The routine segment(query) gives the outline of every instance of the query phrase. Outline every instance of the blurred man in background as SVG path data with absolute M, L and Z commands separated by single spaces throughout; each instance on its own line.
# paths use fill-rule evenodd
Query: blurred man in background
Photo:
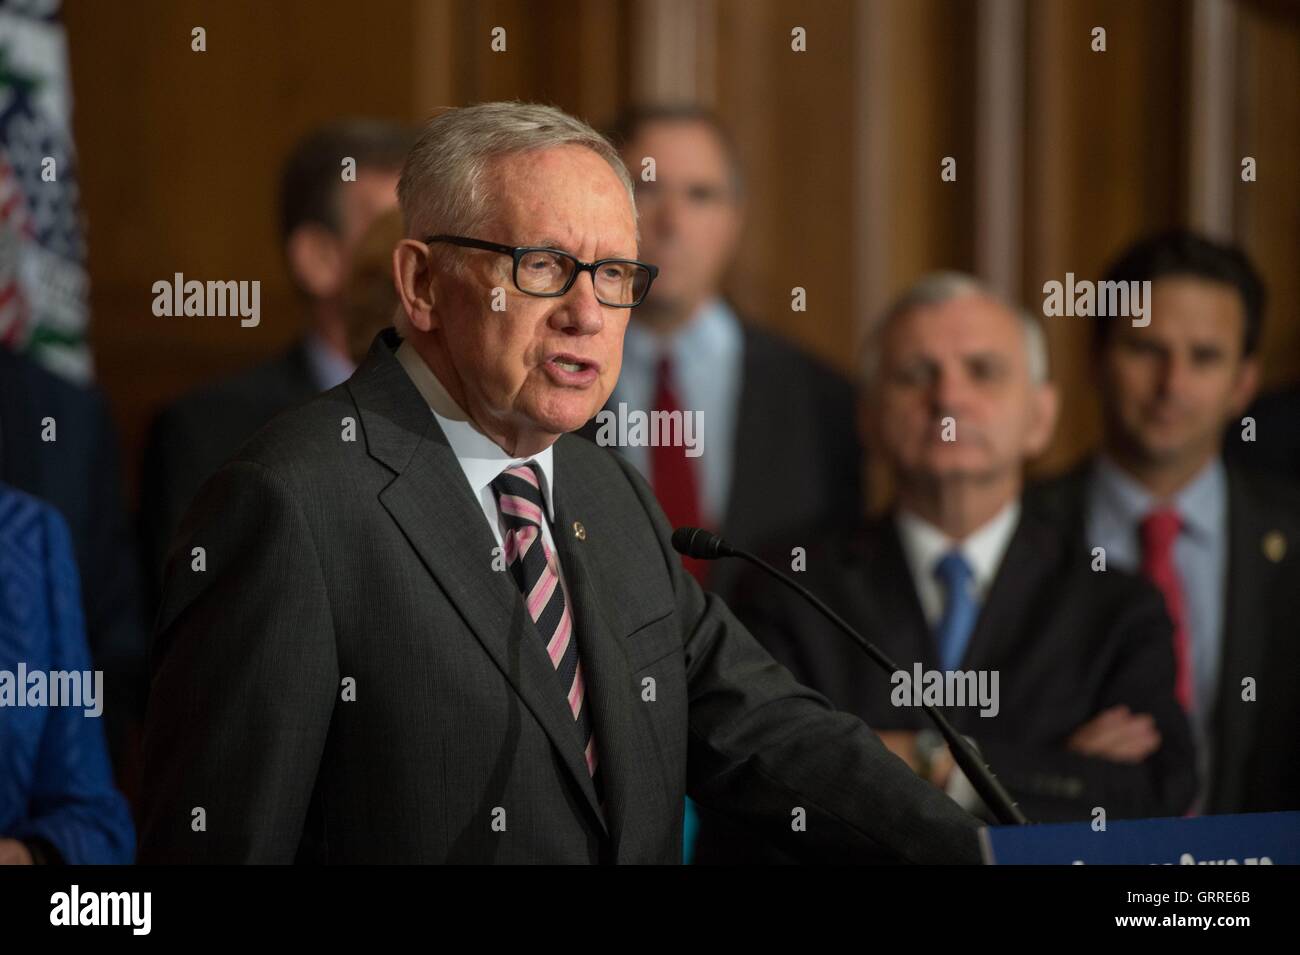
M 1074 537 L 1021 507 L 1022 465 L 1047 447 L 1057 418 L 1057 396 L 1048 378 L 1046 341 L 1039 322 L 999 301 L 966 275 L 941 274 L 921 280 L 888 311 L 867 346 L 862 421 L 870 452 L 888 467 L 897 498 L 893 512 L 860 528 L 848 527 L 826 538 L 811 534 L 803 582 L 911 676 L 918 663 L 926 673 L 973 672 L 991 692 L 977 699 L 943 701 L 957 730 L 973 739 L 1014 798 L 1035 822 L 1091 820 L 1096 806 L 1112 818 L 1175 815 L 1186 809 L 1194 794 L 1193 757 L 1188 725 L 1174 698 L 1170 627 L 1157 593 L 1137 576 L 1096 573 Z M 981 803 L 921 707 L 895 697 L 896 684 L 807 603 L 755 575 L 741 580 L 738 612 L 765 646 L 801 680 L 874 728 L 888 747 L 921 775 L 972 811 Z M 764 845 L 709 818 L 700 834 L 699 862 L 768 859 Z
M 154 422 L 145 451 L 142 478 L 141 534 L 146 548 L 153 609 L 156 605 L 160 575 L 170 538 L 199 486 L 248 438 L 275 415 L 347 379 L 357 367 L 350 345 L 342 295 L 358 243 L 375 218 L 397 207 L 396 186 L 401 166 L 413 139 L 405 127 L 373 120 L 348 120 L 317 130 L 298 143 L 287 160 L 282 176 L 280 198 L 281 235 L 287 266 L 304 303 L 308 331 L 292 347 L 269 362 L 196 390 L 164 410 Z M 344 180 L 346 158 L 355 160 L 355 179 Z
M 1192 723 L 1203 782 L 1195 806 L 1206 813 L 1300 809 L 1300 753 L 1295 732 L 1300 723 L 1300 650 L 1293 608 L 1300 589 L 1300 487 L 1282 478 L 1225 465 L 1222 456 L 1225 428 L 1240 441 L 1242 416 L 1257 387 L 1264 298 L 1262 281 L 1242 251 L 1182 230 L 1146 237 L 1123 252 L 1107 272 L 1107 281 L 1151 281 L 1149 324 L 1138 328 L 1124 316 L 1097 318 L 1095 342 L 1105 431 L 1100 453 L 1067 476 L 1046 485 L 1035 495 L 1057 518 L 1085 528 L 1089 546 L 1103 548 L 1108 568 L 1140 569 L 1161 588 L 1173 620 L 1178 696 Z
M 721 292 L 725 275 L 736 254 L 744 216 L 744 183 L 737 149 L 725 127 L 709 111 L 693 106 L 663 106 L 629 110 L 616 120 L 610 133 L 635 181 L 642 255 L 661 268 L 654 296 L 636 311 L 625 335 L 622 374 L 606 408 L 665 413 L 694 412 L 701 423 L 701 448 L 694 457 L 677 445 L 618 447 L 650 483 L 672 526 L 707 526 L 741 546 L 756 547 L 786 538 L 798 528 L 831 522 L 862 507 L 862 455 L 853 423 L 853 389 L 847 380 L 793 345 L 740 318 Z M 741 567 L 735 562 L 710 563 L 683 557 L 687 569 L 706 587 L 729 600 Z M 690 861 L 697 817 L 688 801 L 684 852 Z
M 618 119 L 611 134 L 635 180 L 642 256 L 660 267 L 654 296 L 636 310 L 625 337 L 622 373 L 608 406 L 653 411 L 693 410 L 702 418 L 702 455 L 689 458 L 682 447 L 619 447 L 651 484 L 672 525 L 708 526 L 742 546 L 758 546 L 812 523 L 821 523 L 861 508 L 861 454 L 853 423 L 853 394 L 850 382 L 797 348 L 742 319 L 722 295 L 723 278 L 735 255 L 743 222 L 743 181 L 737 152 L 727 132 L 710 113 L 695 107 L 662 107 L 629 112 Z M 730 597 L 737 567 L 688 560 L 688 569 L 724 598 Z M 654 179 L 644 175 L 646 158 L 654 159 Z
M 393 325 L 394 313 L 400 301 L 393 284 L 392 252 L 404 236 L 402 217 L 399 209 L 394 208 L 375 219 L 358 242 L 343 295 L 343 314 L 348 354 L 355 364 L 361 364 L 379 332 Z

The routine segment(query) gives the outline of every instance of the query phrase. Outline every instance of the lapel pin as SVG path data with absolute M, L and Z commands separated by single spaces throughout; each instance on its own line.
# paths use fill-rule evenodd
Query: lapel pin
M 580 541 L 586 540 L 587 535 L 586 529 L 583 524 L 579 521 L 574 521 L 572 527 L 575 538 Z
M 1272 530 L 1265 534 L 1262 540 L 1262 548 L 1265 555 L 1271 562 L 1278 563 L 1283 559 L 1287 551 L 1287 539 L 1280 530 Z

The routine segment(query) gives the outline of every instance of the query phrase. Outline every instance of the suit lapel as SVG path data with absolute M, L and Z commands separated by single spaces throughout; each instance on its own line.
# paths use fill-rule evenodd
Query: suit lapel
M 429 409 L 393 355 L 396 341 L 390 330 L 376 340 L 365 364 L 348 383 L 357 405 L 370 454 L 398 474 L 379 498 L 457 611 L 545 731 L 598 819 L 596 794 L 575 733 L 573 717 L 538 634 L 508 573 L 491 569 L 495 541 L 455 457 Z
M 625 518 L 612 511 L 603 495 L 581 492 L 599 477 L 585 473 L 578 457 L 567 453 L 571 442 L 580 439 L 563 437 L 555 444 L 555 519 L 552 530 L 569 592 L 590 703 L 605 795 L 605 811 L 617 862 L 635 856 L 635 833 L 661 830 L 653 821 L 669 818 L 676 807 L 669 805 L 663 790 L 661 766 L 655 754 L 659 746 L 644 714 L 624 645 L 629 629 L 627 614 L 601 600 L 601 594 L 619 594 L 620 584 L 607 572 L 617 556 L 625 559 L 631 543 L 615 535 Z M 581 539 L 574 523 L 581 527 Z
M 899 633 L 898 646 L 909 655 L 904 659 L 895 658 L 895 662 L 907 669 L 913 661 L 920 661 L 926 669 L 937 669 L 939 664 L 934 638 L 926 621 L 893 516 L 889 515 L 876 520 L 866 535 L 866 558 L 861 572 L 864 582 L 862 615 L 876 621 L 872 629 L 880 633 Z
M 1040 624 L 1029 615 L 1038 612 L 1033 605 L 1033 595 L 1040 592 L 1044 580 L 1055 571 L 1062 556 L 1055 536 L 1029 513 L 1023 510 L 981 607 L 974 630 L 961 663 L 963 670 L 992 669 L 996 661 L 1009 659 L 1020 634 L 1041 632 Z

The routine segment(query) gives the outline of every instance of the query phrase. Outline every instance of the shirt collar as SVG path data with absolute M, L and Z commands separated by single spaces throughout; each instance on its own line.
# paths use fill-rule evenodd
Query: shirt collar
M 1226 471 L 1221 458 L 1216 457 L 1194 478 L 1167 501 L 1160 501 L 1142 484 L 1105 455 L 1099 455 L 1094 466 L 1094 488 L 1100 505 L 1116 516 L 1127 526 L 1136 526 L 1153 510 L 1161 506 L 1171 506 L 1178 512 L 1184 528 L 1195 534 L 1212 535 L 1222 528 L 1226 515 Z
M 652 366 L 665 352 L 670 353 L 676 363 L 685 355 L 711 356 L 724 352 L 733 345 L 740 332 L 739 322 L 735 314 L 723 299 L 716 297 L 707 300 L 683 326 L 666 338 L 658 334 L 636 321 L 629 322 L 624 339 L 624 361 L 644 366 Z
M 477 500 L 481 499 L 485 491 L 502 471 L 530 460 L 536 463 L 541 475 L 541 489 L 549 518 L 554 519 L 553 491 L 554 483 L 553 445 L 527 458 L 513 457 L 479 430 L 455 401 L 408 340 L 397 348 L 396 357 L 432 411 L 463 471 Z
M 929 522 L 910 511 L 900 509 L 897 514 L 897 523 L 903 549 L 914 579 L 932 580 L 935 566 L 944 555 L 958 549 L 971 567 L 976 587 L 981 593 L 986 592 L 995 577 L 1019 518 L 1021 506 L 1018 499 L 1014 499 L 992 518 L 962 541 L 955 541 Z
M 321 390 L 328 390 L 347 380 L 356 371 L 356 366 L 352 361 L 336 352 L 316 331 L 308 332 L 305 341 L 306 355 L 313 379 Z

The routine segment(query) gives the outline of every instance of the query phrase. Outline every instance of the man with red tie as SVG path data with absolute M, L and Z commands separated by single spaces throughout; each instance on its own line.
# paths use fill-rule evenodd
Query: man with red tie
M 698 447 L 630 442 L 616 449 L 648 480 L 673 526 L 705 526 L 745 548 L 808 542 L 806 536 L 789 542 L 790 535 L 834 522 L 862 508 L 862 452 L 855 425 L 853 387 L 846 378 L 782 338 L 739 315 L 721 289 L 736 256 L 744 221 L 744 182 L 737 148 L 725 127 L 709 111 L 689 105 L 648 107 L 628 111 L 617 119 L 611 135 L 635 181 L 642 256 L 660 266 L 654 295 L 635 310 L 624 339 L 622 371 L 609 405 L 667 417 L 678 413 L 696 416 Z M 727 600 L 733 596 L 739 563 L 683 560 L 698 581 Z
M 1105 276 L 1110 281 L 1151 282 L 1149 324 L 1140 328 L 1123 316 L 1098 317 L 1095 340 L 1105 432 L 1100 453 L 1073 473 L 1040 489 L 1040 499 L 1068 509 L 1086 528 L 1088 546 L 1102 548 L 1108 568 L 1141 570 L 1162 593 L 1173 624 L 1177 698 L 1189 716 L 1197 746 L 1201 788 L 1193 812 L 1242 812 L 1300 808 L 1300 760 L 1293 733 L 1300 720 L 1295 624 L 1285 616 L 1300 583 L 1300 487 L 1223 463 L 1223 441 L 1274 439 L 1241 418 L 1258 383 L 1264 289 L 1244 253 L 1183 230 L 1148 237 L 1123 252 Z M 1106 731 L 1116 735 L 1140 732 L 1132 716 L 1114 714 Z

